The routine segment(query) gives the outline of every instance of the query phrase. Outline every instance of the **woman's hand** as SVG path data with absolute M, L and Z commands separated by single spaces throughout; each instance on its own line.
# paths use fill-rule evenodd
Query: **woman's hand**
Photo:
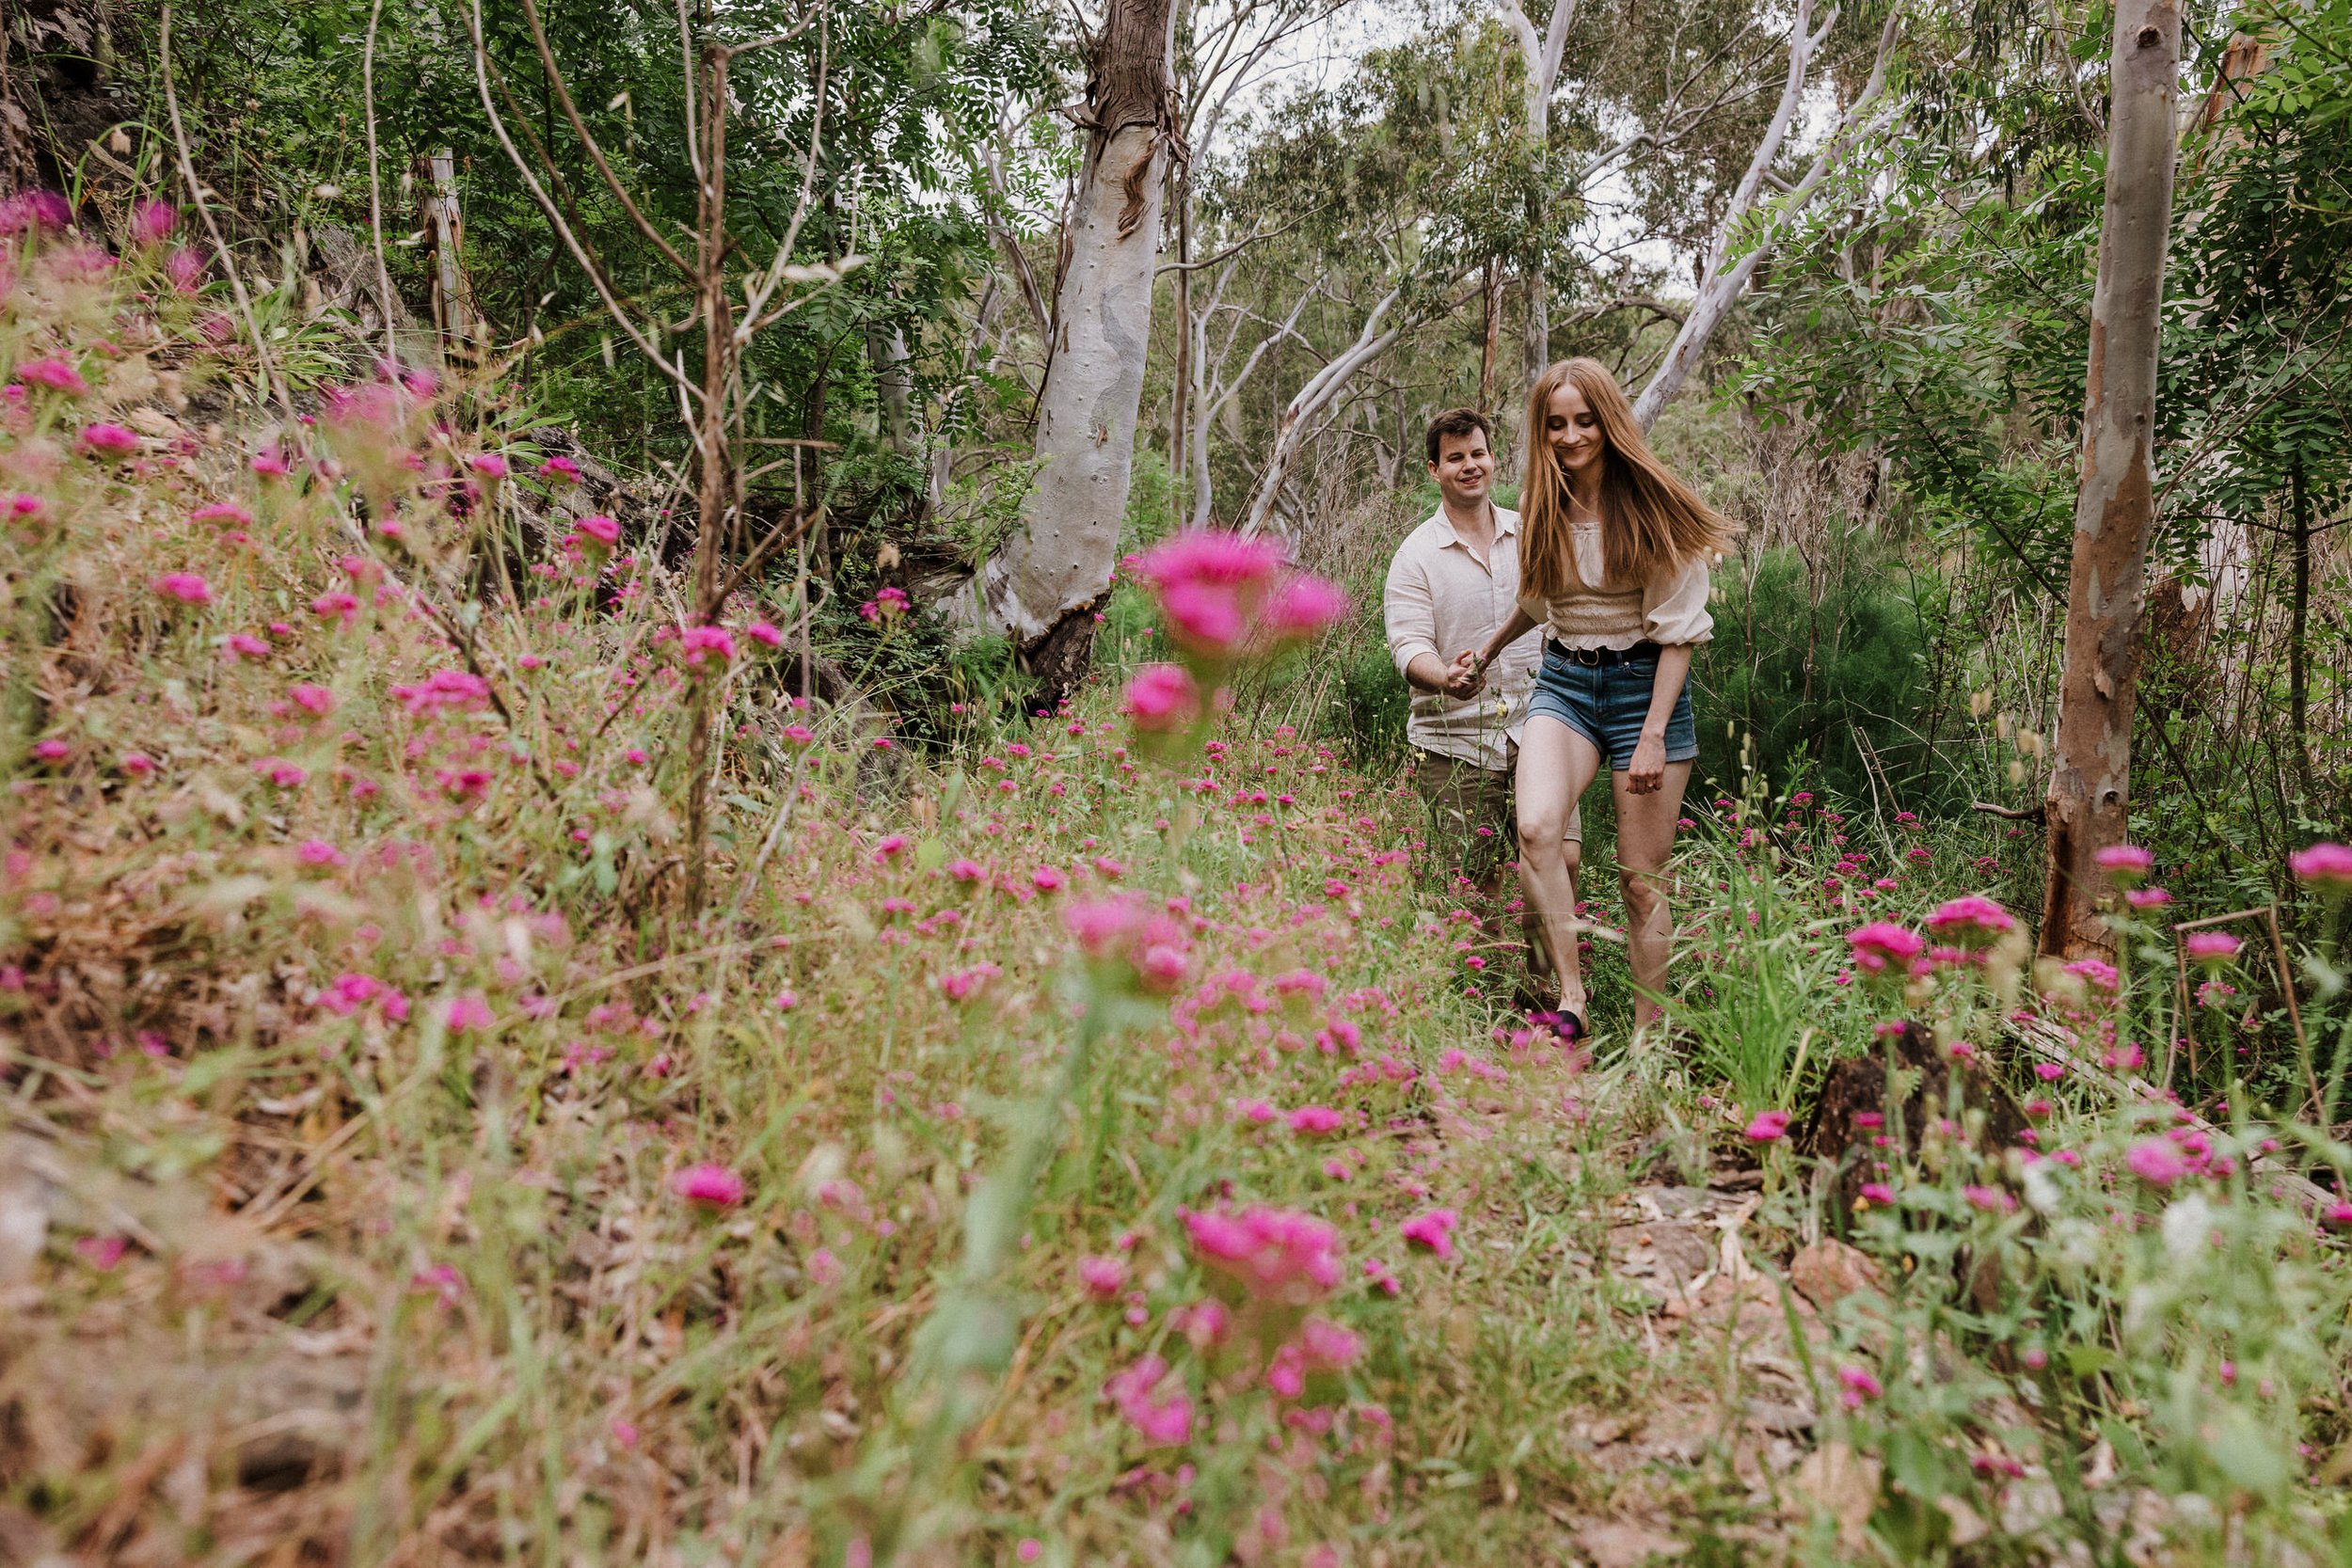
M 1629 767 L 1628 788 L 1633 795 L 1644 795 L 1656 792 L 1662 787 L 1665 760 L 1665 743 L 1663 736 L 1644 733 L 1638 740 Z

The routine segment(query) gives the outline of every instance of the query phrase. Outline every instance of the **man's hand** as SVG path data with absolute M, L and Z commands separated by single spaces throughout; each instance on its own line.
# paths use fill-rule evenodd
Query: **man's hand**
M 1483 688 L 1484 676 L 1477 653 L 1472 650 L 1466 650 L 1458 655 L 1447 670 L 1444 687 L 1445 694 L 1457 700 L 1465 700 L 1474 695 Z

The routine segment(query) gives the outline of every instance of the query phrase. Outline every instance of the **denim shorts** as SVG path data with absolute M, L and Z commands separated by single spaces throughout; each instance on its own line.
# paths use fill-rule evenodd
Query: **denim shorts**
M 1586 666 L 1569 658 L 1557 643 L 1547 641 L 1541 668 L 1528 708 L 1528 716 L 1548 715 L 1587 738 L 1616 770 L 1628 770 L 1651 705 L 1657 673 L 1655 658 L 1601 667 Z M 1699 754 L 1688 675 L 1665 728 L 1665 759 L 1669 764 L 1692 761 Z

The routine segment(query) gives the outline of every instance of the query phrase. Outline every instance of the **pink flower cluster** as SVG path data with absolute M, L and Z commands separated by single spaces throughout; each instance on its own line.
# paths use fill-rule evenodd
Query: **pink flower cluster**
M 1194 662 L 1215 668 L 1310 640 L 1345 615 L 1347 604 L 1342 592 L 1323 578 L 1287 569 L 1280 548 L 1270 541 L 1203 530 L 1179 534 L 1127 562 L 1132 574 L 1154 592 L 1173 642 Z
M 1189 967 L 1189 935 L 1184 924 L 1166 909 L 1155 908 L 1140 895 L 1121 894 L 1109 898 L 1073 903 L 1065 912 L 1064 925 L 1093 965 L 1116 972 L 1143 990 L 1162 993 L 1174 990 Z
M 1149 1353 L 1108 1379 L 1104 1393 L 1116 1404 L 1123 1418 L 1153 1446 L 1179 1446 L 1190 1438 L 1193 1421 L 1193 1402 L 1162 1356 Z
M 1254 1205 L 1234 1213 L 1179 1211 L 1196 1254 L 1205 1265 L 1238 1281 L 1254 1298 L 1306 1306 L 1337 1288 L 1342 1276 L 1336 1230 L 1327 1223 L 1302 1212 Z
M 491 693 L 487 681 L 468 672 L 453 669 L 438 670 L 422 682 L 394 684 L 392 693 L 413 717 L 427 718 L 445 711 L 465 711 L 485 703 Z
M 1985 947 L 2015 927 L 2015 920 L 1994 900 L 1980 895 L 1967 895 L 1946 902 L 1929 916 L 1926 923 L 1931 933 L 1965 948 Z
M 1907 972 L 1924 950 L 1924 943 L 1918 936 L 1904 927 L 1889 922 L 1881 921 L 1867 924 L 1850 933 L 1847 938 L 1855 966 L 1874 975 L 1887 971 Z

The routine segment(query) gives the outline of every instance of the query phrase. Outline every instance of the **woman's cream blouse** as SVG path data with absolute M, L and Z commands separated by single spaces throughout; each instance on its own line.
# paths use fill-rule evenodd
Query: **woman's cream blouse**
M 1518 606 L 1555 641 L 1569 648 L 1623 650 L 1645 641 L 1664 645 L 1691 644 L 1711 640 L 1712 620 L 1707 609 L 1710 581 L 1707 557 L 1694 557 L 1678 571 L 1653 581 L 1621 588 L 1603 583 L 1603 565 L 1598 521 L 1571 523 L 1570 546 L 1581 585 L 1564 596 L 1548 600 L 1523 593 Z

